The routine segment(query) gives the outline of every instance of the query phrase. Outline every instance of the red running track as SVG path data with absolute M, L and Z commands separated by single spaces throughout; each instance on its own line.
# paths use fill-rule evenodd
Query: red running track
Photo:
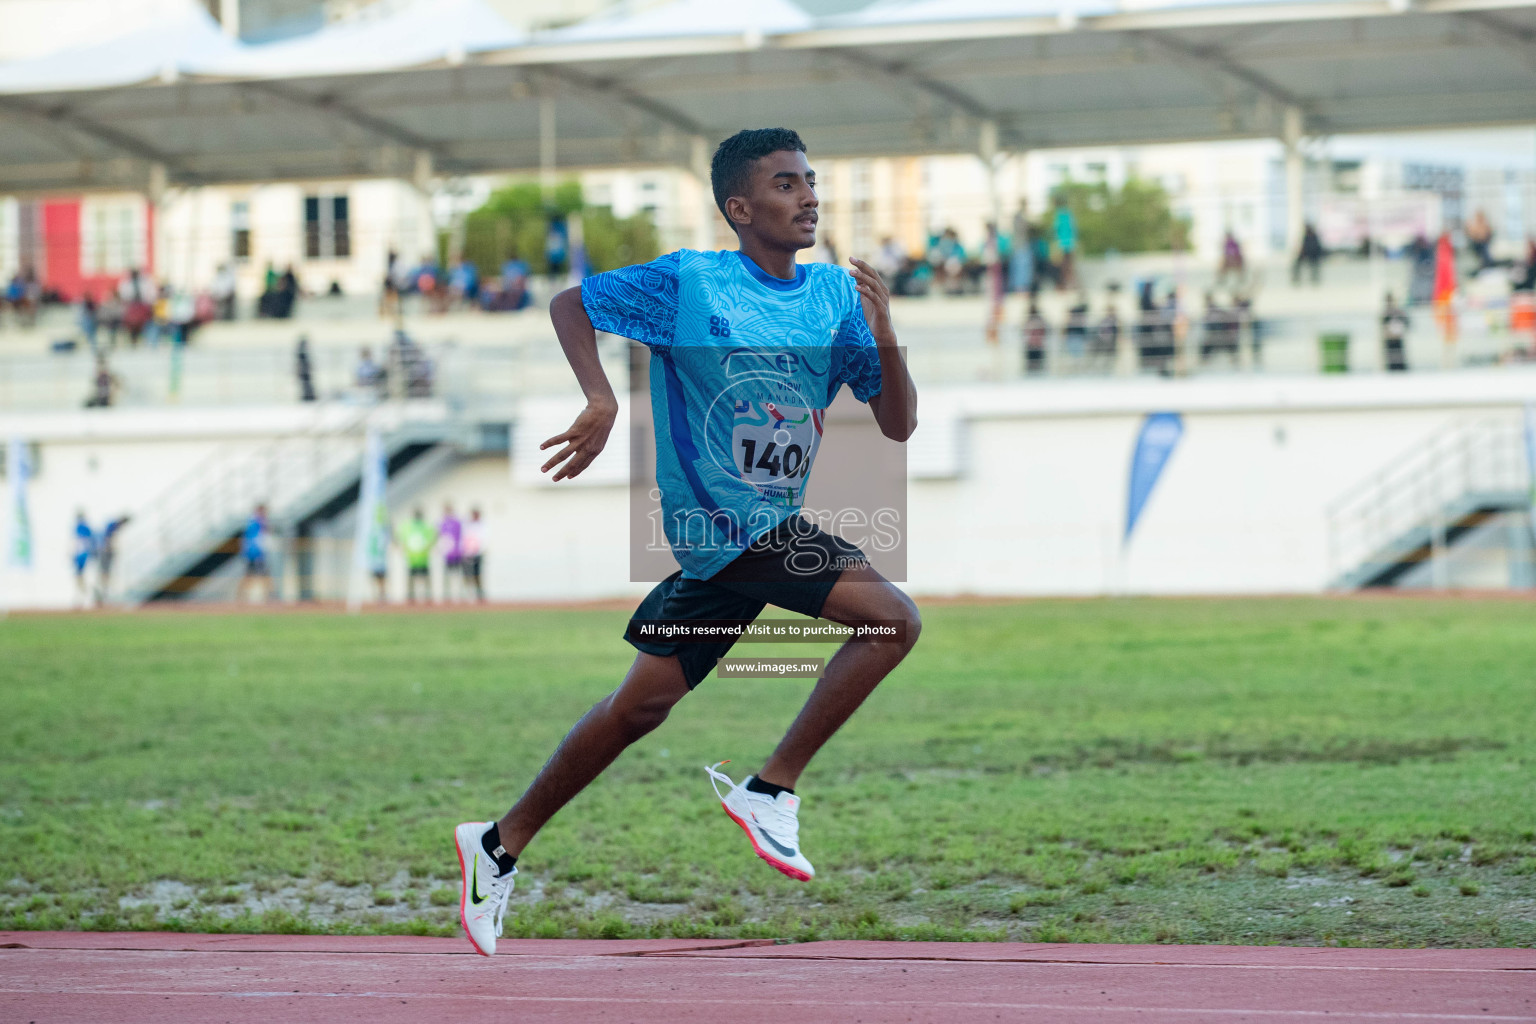
M 1435 950 L 1044 944 L 821 942 L 788 945 L 722 940 L 504 940 L 495 959 L 480 958 L 459 938 L 0 932 L 0 1022 L 292 1022 L 547 1021 L 562 1024 L 815 1024 L 1013 1022 L 1036 1024 L 1292 1022 L 1536 1022 L 1536 949 Z

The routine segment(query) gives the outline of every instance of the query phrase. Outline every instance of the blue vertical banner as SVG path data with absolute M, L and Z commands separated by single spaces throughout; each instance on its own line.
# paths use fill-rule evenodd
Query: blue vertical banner
M 32 536 L 28 500 L 28 486 L 31 470 L 27 444 L 19 437 L 11 437 L 8 442 L 6 466 L 9 486 L 11 514 L 9 528 L 7 561 L 10 566 L 23 569 L 30 569 L 32 565 Z
M 1126 521 L 1123 543 L 1128 543 L 1137 522 L 1155 486 L 1183 433 L 1183 425 L 1180 413 L 1160 412 L 1147 415 L 1139 434 L 1131 463 Z

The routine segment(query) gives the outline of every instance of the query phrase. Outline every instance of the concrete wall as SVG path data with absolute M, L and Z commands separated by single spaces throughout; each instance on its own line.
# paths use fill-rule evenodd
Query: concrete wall
M 1332 578 L 1325 511 L 1334 498 L 1438 430 L 1471 415 L 1517 418 L 1524 402 L 1536 399 L 1536 370 L 1510 368 L 1406 378 L 1223 378 L 1029 383 L 925 390 L 909 458 L 910 590 L 920 594 L 1302 593 L 1323 590 Z M 37 563 L 28 575 L 4 569 L 0 582 L 12 605 L 67 607 L 73 588 L 68 567 L 73 511 L 83 506 L 93 520 L 137 508 L 219 445 L 253 444 L 303 425 L 291 409 L 212 413 L 191 410 L 0 416 L 0 435 L 34 439 L 41 445 L 41 472 L 30 493 Z M 435 518 L 448 500 L 462 513 L 479 505 L 487 523 L 485 579 L 493 599 L 556 600 L 635 595 L 647 587 L 627 581 L 628 490 L 622 485 L 565 487 L 514 474 L 506 456 L 453 457 L 391 486 L 390 503 L 398 516 L 420 503 Z M 1128 544 L 1122 543 L 1130 460 L 1144 414 L 1163 409 L 1183 412 L 1185 431 Z M 1506 560 L 1484 552 L 1450 573 L 1452 585 L 1502 585 L 1511 579 Z M 344 518 L 330 531 L 331 543 L 344 548 L 352 526 Z M 391 592 L 401 593 L 398 566 L 392 571 Z

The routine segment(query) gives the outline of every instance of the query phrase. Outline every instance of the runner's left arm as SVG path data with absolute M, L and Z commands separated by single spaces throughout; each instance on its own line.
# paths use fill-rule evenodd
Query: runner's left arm
M 855 285 L 859 293 L 865 321 L 875 341 L 879 359 L 881 385 L 878 392 L 870 397 L 868 403 L 883 434 L 890 439 L 905 442 L 916 428 L 917 393 L 899 348 L 890 316 L 890 295 L 886 284 L 872 266 L 860 259 L 850 258 Z

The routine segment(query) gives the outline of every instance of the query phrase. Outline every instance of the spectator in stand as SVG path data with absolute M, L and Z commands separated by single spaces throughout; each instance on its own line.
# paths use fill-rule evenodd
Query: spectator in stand
M 1032 229 L 1029 223 L 1026 203 L 1022 200 L 1013 216 L 1009 268 L 1009 286 L 1012 291 L 1022 294 L 1027 293 L 1032 295 L 1036 293 L 1034 255 L 1032 244 Z
M 873 261 L 876 268 L 888 283 L 894 282 L 904 269 L 907 261 L 907 254 L 893 237 L 887 236 L 881 240 L 880 248 Z
M 270 537 L 267 520 L 267 510 L 265 504 L 257 504 L 241 533 L 240 554 L 245 562 L 244 576 L 237 588 L 237 600 L 243 599 L 248 588 L 259 589 L 263 603 L 272 596 L 272 580 L 269 563 Z
M 228 262 L 219 265 L 209 291 L 214 303 L 214 317 L 223 321 L 231 321 L 235 319 L 236 288 L 237 284 L 235 272 Z
M 119 282 L 118 295 L 123 304 L 122 324 L 129 337 L 130 346 L 137 346 L 143 333 L 153 317 L 152 301 L 154 297 L 152 284 L 143 277 L 138 268 L 134 268 Z
M 1074 216 L 1063 196 L 1056 196 L 1055 201 L 1054 228 L 1057 246 L 1061 254 L 1061 260 L 1057 278 L 1057 289 L 1064 291 L 1076 286 L 1076 276 L 1075 255 L 1077 244 L 1077 227 Z
M 110 369 L 104 356 L 98 356 L 95 365 L 95 371 L 92 378 L 92 391 L 84 405 L 88 408 L 105 408 L 114 405 L 121 384 L 120 380 Z
M 89 586 L 86 574 L 89 562 L 96 552 L 95 538 L 83 511 L 77 510 L 73 533 L 74 538 L 72 560 L 76 585 L 77 598 L 81 607 L 88 607 L 90 600 Z
M 1080 361 L 1086 356 L 1089 327 L 1089 300 L 1086 292 L 1080 292 L 1075 303 L 1069 310 L 1063 333 L 1066 354 L 1074 361 Z
M 1494 264 L 1491 253 L 1491 245 L 1494 233 L 1486 214 L 1482 209 L 1477 209 L 1464 230 L 1469 250 L 1477 262 L 1471 273 L 1476 275 Z
M 1121 330 L 1116 307 L 1117 286 L 1111 286 L 1105 312 L 1095 327 L 1094 334 L 1090 346 L 1091 361 L 1095 364 L 1107 369 L 1113 369 L 1118 355 L 1118 346 Z
M 1389 291 L 1385 296 L 1385 303 L 1381 323 L 1384 364 L 1389 371 L 1407 371 L 1405 348 L 1406 335 L 1410 325 L 1410 320 L 1406 313 L 1397 303 L 1393 294 Z
M 464 523 L 462 544 L 463 564 L 463 573 L 466 584 L 473 588 L 477 600 L 483 603 L 485 599 L 482 576 L 482 567 L 484 548 L 484 525 L 479 507 L 472 507 L 468 521 Z
M 190 343 L 195 330 L 202 322 L 198 316 L 196 296 L 192 292 L 182 289 L 171 294 L 168 305 L 168 311 L 171 334 L 173 344 L 184 346 Z
M 416 603 L 417 584 L 419 580 L 424 590 L 426 602 L 431 604 L 430 559 L 437 540 L 437 531 L 426 522 L 423 510 L 419 506 L 413 510 L 412 518 L 400 527 L 396 535 L 396 541 L 401 548 L 406 560 L 408 572 L 407 589 L 407 601 L 412 604 Z
M 995 222 L 987 222 L 986 234 L 981 253 L 981 259 L 989 305 L 986 333 L 987 344 L 996 345 L 999 341 L 999 333 L 1003 318 L 1003 306 L 1007 282 L 1005 272 L 1007 257 L 1006 247 Z
M 359 361 L 355 371 L 355 383 L 358 389 L 366 393 L 372 392 L 372 397 L 382 400 L 387 397 L 387 371 L 373 360 L 370 348 L 365 346 L 360 349 Z
M 1141 282 L 1138 294 L 1139 317 L 1135 328 L 1137 344 L 1139 366 L 1143 369 L 1154 369 L 1166 373 L 1173 354 L 1171 342 L 1170 314 L 1158 304 L 1155 294 L 1155 282 L 1149 279 Z
M 278 287 L 279 301 L 277 317 L 284 319 L 292 317 L 300 289 L 294 268 L 289 264 L 280 278 Z
M 1307 265 L 1310 270 L 1312 283 L 1317 286 L 1320 282 L 1320 265 L 1325 254 L 1318 232 L 1313 224 L 1306 223 L 1304 233 L 1292 270 L 1292 279 L 1293 285 L 1300 283 L 1302 266 Z
M 1046 368 L 1046 355 L 1049 332 L 1049 325 L 1039 311 L 1035 302 L 1031 299 L 1023 328 L 1024 350 L 1024 371 L 1028 376 L 1043 373 Z
M 1528 239 L 1526 256 L 1519 276 L 1514 277 L 1512 281 L 1513 291 L 1536 291 L 1536 238 Z
M 267 286 L 258 303 L 258 316 L 276 319 L 287 319 L 292 317 L 299 291 L 298 281 L 292 265 L 287 266 L 281 275 L 277 275 L 269 263 L 267 274 Z
M 387 252 L 386 269 L 383 277 L 379 311 L 381 317 L 398 317 L 400 310 L 399 255 L 392 245 Z
M 1029 293 L 1032 298 L 1037 296 L 1042 287 L 1044 278 L 1049 278 L 1059 289 L 1062 280 L 1061 269 L 1052 259 L 1050 243 L 1044 232 L 1032 226 L 1029 231 L 1035 273 Z
M 1262 331 L 1260 321 L 1253 315 L 1253 299 L 1245 292 L 1236 292 L 1233 296 L 1233 312 L 1236 322 L 1237 342 L 1240 346 L 1243 333 L 1248 333 L 1253 368 L 1257 369 L 1262 366 Z
M 1408 300 L 1409 305 L 1428 305 L 1433 299 L 1435 268 L 1435 249 L 1425 234 L 1419 233 L 1405 250 L 1405 256 L 1410 263 L 1411 273 Z
M 947 294 L 960 294 L 964 287 L 964 269 L 966 253 L 954 228 L 950 227 L 931 239 L 927 259 L 933 269 L 935 285 L 938 293 Z
M 6 289 L 5 298 L 11 307 L 18 326 L 30 328 L 35 324 L 41 301 L 41 289 L 34 270 L 30 265 L 26 265 L 15 273 Z
M 317 397 L 313 382 L 312 366 L 307 336 L 301 335 L 297 342 L 295 357 L 295 373 L 302 402 L 315 402 Z
M 98 351 L 98 332 L 99 328 L 98 309 L 95 299 L 87 292 L 82 295 L 77 307 L 77 321 L 80 331 L 93 353 Z
M 1245 280 L 1246 272 L 1245 259 L 1241 244 L 1229 228 L 1225 233 L 1221 261 L 1216 280 L 1218 286 L 1224 284 L 1230 275 L 1240 284 Z
M 130 520 L 129 515 L 122 515 L 105 523 L 100 533 L 96 548 L 98 567 L 97 603 L 105 603 L 110 595 L 111 576 L 115 559 L 115 546 L 117 534 Z
M 1436 322 L 1440 329 L 1443 342 L 1446 346 L 1446 359 L 1450 359 L 1459 334 L 1459 326 L 1455 303 L 1457 289 L 1456 258 L 1455 250 L 1448 231 L 1443 231 L 1437 243 L 1435 261 L 1434 305 Z
M 449 288 L 451 301 L 455 306 L 462 305 L 472 306 L 477 302 L 480 289 L 479 273 L 475 264 L 461 258 L 455 261 L 449 276 Z
M 531 295 L 527 286 L 531 268 L 514 253 L 503 264 L 498 280 L 498 287 L 495 294 L 483 298 L 482 303 L 486 309 L 494 311 L 514 311 L 523 309 L 531 303 Z
M 1239 358 L 1238 322 L 1234 312 L 1220 305 L 1213 291 L 1205 293 L 1205 311 L 1203 321 L 1203 336 L 1200 348 L 1200 357 L 1203 362 L 1216 354 L 1224 353 L 1232 356 L 1235 362 Z
M 99 326 L 107 330 L 107 347 L 110 351 L 116 347 L 119 333 L 124 323 L 124 305 L 115 290 L 109 290 L 104 295 L 98 307 L 96 316 Z
M 464 525 L 454 512 L 452 504 L 445 501 L 442 518 L 438 527 L 439 545 L 442 549 L 444 562 L 443 587 L 443 598 L 445 602 L 455 600 L 461 588 L 455 578 L 462 579 L 464 550 L 463 545 Z

